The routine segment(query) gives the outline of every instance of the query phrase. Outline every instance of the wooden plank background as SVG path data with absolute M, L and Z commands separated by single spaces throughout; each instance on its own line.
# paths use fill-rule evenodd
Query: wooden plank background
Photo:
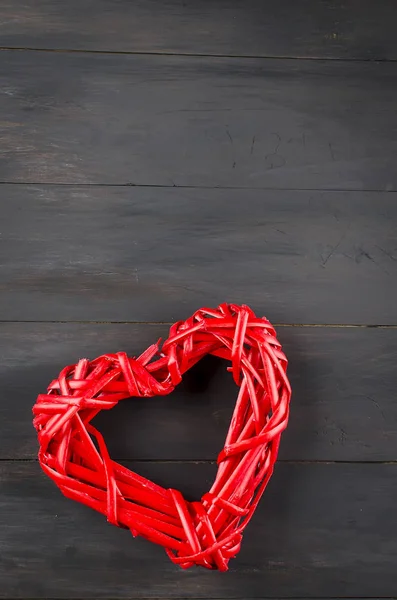
M 330 599 L 393 598 L 396 592 L 397 524 L 396 388 L 397 140 L 397 11 L 392 2 L 311 0 L 270 2 L 226 0 L 103 0 L 59 3 L 55 0 L 14 0 L 0 3 L 0 516 L 0 598 L 72 598 Z M 273 321 L 289 358 L 293 395 L 290 424 L 282 442 L 278 466 L 251 525 L 246 529 L 242 549 L 226 575 L 193 568 L 185 572 L 170 563 L 163 550 L 108 524 L 102 516 L 66 499 L 40 471 L 30 411 L 35 398 L 66 363 L 120 349 L 134 355 L 168 332 L 169 324 L 201 307 L 225 301 L 246 302 Z M 130 399 L 96 420 L 114 458 L 163 485 L 179 487 L 188 498 L 198 498 L 210 485 L 236 396 L 236 387 L 221 361 L 208 359 L 196 366 L 170 398 Z
M 29 320 L 172 321 L 189 316 L 199 305 L 219 305 L 226 297 L 231 301 L 246 303 L 278 323 L 352 324 L 397 325 L 397 250 L 396 246 L 397 194 L 303 191 L 215 190 L 78 186 L 5 186 L 1 187 L 7 201 L 0 205 L 0 219 L 4 228 L 0 241 L 0 250 L 4 256 L 0 286 L 0 309 L 8 319 Z M 388 288 L 388 294 L 380 295 L 378 290 Z
M 397 117 L 395 109 L 397 71 L 393 62 L 379 63 L 218 57 L 125 55 L 76 53 L 4 51 L 0 72 L 0 109 L 3 121 L 5 150 L 0 175 L 0 180 L 7 182 L 107 184 L 295 189 L 396 190 Z
M 384 0 L 374 2 L 367 0 L 280 0 L 276 3 L 251 0 L 240 3 L 233 0 L 215 0 L 211 2 L 196 0 L 137 0 L 133 2 L 126 0 L 86 0 L 82 2 L 71 0 L 61 4 L 55 0 L 3 0 L 0 9 L 1 20 L 0 25 L 1 43 L 2 47 L 83 50 L 109 52 L 131 52 L 242 56 L 282 56 L 320 58 L 336 58 L 368 60 L 397 60 L 397 44 L 395 32 L 395 8 L 392 1 Z

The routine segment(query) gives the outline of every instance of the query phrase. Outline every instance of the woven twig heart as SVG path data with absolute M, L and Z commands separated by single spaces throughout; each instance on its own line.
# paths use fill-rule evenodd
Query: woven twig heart
M 202 308 L 186 321 L 174 324 L 160 351 L 158 343 L 151 346 L 138 358 L 129 358 L 124 352 L 104 355 L 92 361 L 83 358 L 75 365 L 65 367 L 48 388 L 48 393 L 39 395 L 33 410 L 40 447 L 39 460 L 44 471 L 58 486 L 65 496 L 81 502 L 104 514 L 112 524 L 130 529 L 134 536 L 140 535 L 164 547 L 172 561 L 186 568 L 196 564 L 212 569 L 227 570 L 228 561 L 239 552 L 243 531 L 250 519 L 271 476 L 278 452 L 280 437 L 287 424 L 291 390 L 286 374 L 287 361 L 270 323 L 264 318 L 259 318 L 245 305 L 224 304 L 215 309 Z M 218 457 L 218 471 L 211 489 L 197 502 L 187 502 L 178 490 L 162 488 L 110 459 L 103 437 L 90 423 L 100 410 L 113 408 L 120 400 L 136 396 L 147 397 L 169 394 L 181 380 L 183 374 L 208 353 L 231 361 L 230 370 L 239 389 L 236 405 L 224 446 Z

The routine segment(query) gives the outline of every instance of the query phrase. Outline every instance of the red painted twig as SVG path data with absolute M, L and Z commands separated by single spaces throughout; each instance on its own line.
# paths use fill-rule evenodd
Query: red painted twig
M 197 564 L 212 569 L 227 570 L 228 561 L 239 552 L 243 531 L 250 519 L 271 476 L 278 452 L 280 437 L 287 424 L 291 390 L 286 374 L 287 361 L 271 324 L 264 318 L 259 318 L 246 306 L 224 304 L 215 309 L 202 308 L 187 320 L 173 325 L 160 351 L 158 343 L 151 346 L 137 359 L 128 357 L 125 353 L 107 354 L 92 361 L 81 359 L 77 364 L 66 367 L 49 386 L 46 394 L 40 394 L 33 409 L 35 426 L 40 446 L 39 461 L 44 471 L 58 486 L 65 496 L 81 502 L 104 514 L 112 524 L 129 528 L 134 536 L 140 535 L 164 547 L 172 561 L 184 568 Z M 183 374 L 208 353 L 232 362 L 230 370 L 239 389 L 238 397 L 224 447 L 218 457 L 218 472 L 211 489 L 197 502 L 187 502 L 178 490 L 163 488 L 120 465 L 110 458 L 103 437 L 89 422 L 103 409 L 110 409 L 123 399 L 138 396 L 148 397 L 169 394 L 181 380 Z

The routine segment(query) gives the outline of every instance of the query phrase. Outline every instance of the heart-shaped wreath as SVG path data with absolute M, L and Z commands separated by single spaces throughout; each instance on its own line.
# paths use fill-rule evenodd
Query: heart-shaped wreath
M 216 309 L 202 308 L 186 321 L 181 321 L 171 326 L 169 336 L 160 349 L 159 342 L 151 346 L 137 358 L 130 358 L 123 352 L 104 355 L 92 361 L 81 359 L 77 364 L 65 367 L 48 388 L 48 393 L 39 395 L 33 409 L 35 426 L 40 446 L 39 459 L 42 468 L 66 496 L 89 506 L 107 516 L 108 521 L 165 547 L 170 559 L 184 568 L 194 565 L 225 571 L 230 558 L 235 557 L 240 548 L 243 530 L 247 525 L 272 474 L 278 451 L 281 433 L 287 425 L 291 390 L 286 374 L 287 361 L 273 328 L 267 319 L 256 317 L 253 311 L 245 305 L 223 304 Z M 208 353 L 231 361 L 230 371 L 240 389 L 223 450 L 219 453 L 217 475 L 210 490 L 200 501 L 188 502 L 176 489 L 165 489 L 129 470 L 111 459 L 102 435 L 92 426 L 91 421 L 102 409 L 108 410 L 125 398 L 167 395 L 180 383 L 182 375 Z

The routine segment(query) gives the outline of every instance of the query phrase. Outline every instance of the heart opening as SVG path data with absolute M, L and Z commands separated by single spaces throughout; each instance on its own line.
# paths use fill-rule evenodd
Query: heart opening
M 169 396 L 156 396 L 150 399 L 135 397 L 128 398 L 120 402 L 111 411 L 101 411 L 92 421 L 93 426 L 100 431 L 105 440 L 111 457 L 130 469 L 136 469 L 145 477 L 155 480 L 160 485 L 179 489 L 189 502 L 201 497 L 207 491 L 178 473 L 177 465 L 181 462 L 216 462 L 219 451 L 223 446 L 234 408 L 233 398 L 236 394 L 237 386 L 227 371 L 228 361 L 208 354 L 181 377 L 182 381 Z M 163 462 L 175 464 L 176 468 L 168 469 L 165 477 L 160 466 Z M 209 470 L 215 476 L 217 468 L 213 465 Z

